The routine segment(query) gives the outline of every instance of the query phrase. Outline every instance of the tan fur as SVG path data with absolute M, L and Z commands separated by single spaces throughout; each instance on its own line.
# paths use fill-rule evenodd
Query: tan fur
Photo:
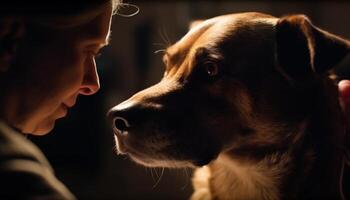
M 273 154 L 258 162 L 254 162 L 250 160 L 235 159 L 230 154 L 230 152 L 224 152 L 214 161 L 207 166 L 202 167 L 195 170 L 192 180 L 194 192 L 190 200 L 211 200 L 215 195 L 215 199 L 226 200 L 234 199 L 235 200 L 276 200 L 280 199 L 279 188 L 280 182 L 283 174 L 287 173 L 289 169 L 288 167 L 291 163 L 290 156 L 288 153 L 282 154 Z M 301 125 L 297 132 L 302 133 L 304 130 L 306 122 Z M 313 151 L 308 152 L 310 158 L 312 158 Z M 259 126 L 259 130 L 266 130 Z M 295 138 L 297 143 L 300 138 Z
M 194 192 L 190 200 L 229 200 L 332 199 L 344 199 L 342 190 L 342 181 L 350 177 L 342 177 L 344 167 L 342 146 L 344 142 L 344 122 L 337 96 L 337 89 L 335 84 L 326 73 L 350 51 L 350 45 L 347 41 L 316 28 L 304 15 L 298 15 L 280 18 L 260 13 L 241 13 L 216 17 L 198 23 L 180 40 L 165 50 L 165 54 L 163 59 L 166 69 L 162 80 L 153 86 L 141 91 L 112 109 L 109 114 L 112 119 L 119 119 L 115 125 L 118 152 L 126 153 L 136 162 L 149 167 L 198 167 L 194 174 L 193 181 Z

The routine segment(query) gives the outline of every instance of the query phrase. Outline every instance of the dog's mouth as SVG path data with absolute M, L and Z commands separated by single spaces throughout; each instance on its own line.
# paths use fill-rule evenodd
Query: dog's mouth
M 149 157 L 142 155 L 135 151 L 131 151 L 127 153 L 130 157 L 131 159 L 137 163 L 147 167 L 158 167 L 177 168 L 181 168 L 188 167 L 192 168 L 196 166 L 192 163 L 193 162 L 182 160 L 171 160 L 166 158 L 162 159 L 153 159 Z
M 133 161 L 144 166 L 149 167 L 163 167 L 174 168 L 191 167 L 195 167 L 195 166 L 192 162 L 183 160 L 170 159 L 165 156 L 161 155 L 152 155 L 146 154 L 143 152 L 139 151 L 131 146 L 127 145 L 120 139 L 116 136 L 115 137 L 117 149 L 117 153 L 120 154 L 129 156 Z
M 150 167 L 167 167 L 171 168 L 194 167 L 202 166 L 207 164 L 218 156 L 223 145 L 221 139 L 212 133 L 213 127 L 209 124 L 201 124 L 197 123 L 199 120 L 197 115 L 189 114 L 193 108 L 189 104 L 181 109 L 168 105 L 173 102 L 168 99 L 168 104 L 152 103 L 143 99 L 147 103 L 136 103 L 130 100 L 118 105 L 109 112 L 109 116 L 113 121 L 113 126 L 118 154 L 126 154 L 134 161 L 142 165 Z M 153 106 L 156 104 L 161 106 Z
M 145 142 L 142 138 L 136 139 L 130 137 L 129 133 L 125 132 L 122 134 L 119 132 L 115 133 L 115 138 L 117 154 L 127 155 L 135 162 L 144 166 L 149 167 L 156 167 L 179 168 L 184 168 L 188 167 L 192 168 L 202 166 L 207 164 L 215 158 L 215 156 L 201 156 L 193 155 L 192 152 L 179 152 L 179 148 L 174 145 L 164 141 L 158 141 L 153 144 L 153 146 L 147 141 Z M 148 143 L 148 146 L 143 145 Z M 133 142 L 136 140 L 137 142 Z

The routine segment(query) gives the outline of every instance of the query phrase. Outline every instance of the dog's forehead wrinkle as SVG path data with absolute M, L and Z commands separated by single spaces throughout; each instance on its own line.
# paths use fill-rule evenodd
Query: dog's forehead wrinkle
M 191 30 L 175 44 L 167 49 L 168 54 L 168 58 L 176 63 L 176 61 L 180 62 L 186 58 L 190 54 L 194 52 L 197 47 L 201 46 L 205 46 L 209 47 L 211 46 L 215 46 L 216 41 L 224 37 L 227 31 L 224 29 L 229 28 L 231 20 L 223 17 L 219 17 L 211 19 L 205 21 Z M 214 31 L 207 31 L 213 29 L 213 27 L 217 27 L 218 26 L 220 27 L 214 32 L 215 34 L 210 33 Z M 201 40 L 205 39 L 205 41 Z
M 189 48 L 179 49 L 178 48 L 180 47 L 176 46 L 175 46 L 168 50 L 168 52 L 169 52 L 166 57 L 165 57 L 168 62 L 166 63 L 169 65 L 173 67 L 179 66 L 178 65 L 181 61 L 185 60 L 185 58 L 189 51 Z
M 192 44 L 193 42 L 190 41 L 194 41 L 210 28 L 211 26 L 217 22 L 220 17 L 216 17 L 218 18 L 214 18 L 206 20 L 197 26 L 196 26 L 190 30 L 187 34 L 178 41 L 175 45 L 179 44 L 190 43 Z M 185 41 L 187 42 L 184 42 Z
M 158 97 L 162 96 L 176 90 L 180 87 L 177 80 L 173 77 L 164 77 L 160 82 L 154 85 L 139 92 L 132 97 L 130 98 L 136 102 L 143 102 L 143 101 L 147 102 L 147 99 Z
M 193 66 L 189 61 L 194 60 L 197 49 L 204 47 L 208 49 L 214 49 L 218 47 L 222 43 L 229 41 L 228 38 L 234 38 L 235 32 L 240 29 L 240 27 L 254 26 L 256 28 L 259 26 L 263 28 L 273 30 L 273 25 L 277 22 L 277 18 L 272 18 L 271 16 L 261 15 L 258 13 L 250 13 L 248 17 L 252 17 L 247 22 L 246 15 L 236 14 L 218 17 L 207 20 L 198 25 L 189 31 L 185 36 L 172 46 L 167 49 L 168 54 L 167 57 L 172 68 L 177 69 L 174 71 L 181 71 L 184 77 L 189 74 Z M 263 34 L 261 38 L 263 38 L 267 35 Z M 243 37 L 241 35 L 237 37 Z
M 180 57 L 179 55 L 186 55 L 189 50 L 196 40 L 207 30 L 215 23 L 216 19 L 214 18 L 215 19 L 210 19 L 203 22 L 199 25 L 190 30 L 188 33 L 177 42 L 173 45 L 167 49 L 168 56 L 172 61 L 172 59 Z
M 274 18 L 268 18 L 264 19 L 257 18 L 250 21 L 243 23 L 238 20 L 229 20 L 229 19 L 218 22 L 211 27 L 195 41 L 187 55 L 193 55 L 198 48 L 199 47 L 203 47 L 214 50 L 217 49 L 221 49 L 225 45 L 229 45 L 233 40 L 235 45 L 229 47 L 235 50 L 231 52 L 235 52 L 239 54 L 233 56 L 238 56 L 242 50 L 246 49 L 246 51 L 258 49 L 264 46 L 269 45 L 269 52 L 273 50 L 274 34 L 274 25 L 278 20 Z M 246 45 L 247 48 L 241 49 L 241 43 Z M 231 56 L 233 55 L 225 55 L 227 56 Z

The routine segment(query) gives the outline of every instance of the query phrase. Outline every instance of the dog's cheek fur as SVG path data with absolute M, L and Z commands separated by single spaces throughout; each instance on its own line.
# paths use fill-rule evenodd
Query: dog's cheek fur
M 150 119 L 147 123 L 149 127 L 144 127 L 143 130 L 151 130 L 143 136 L 138 134 L 137 138 L 132 146 L 136 146 L 138 150 L 142 149 L 146 157 L 178 161 L 185 160 L 192 162 L 195 165 L 201 166 L 206 164 L 217 157 L 222 150 L 230 148 L 238 138 L 244 136 L 249 130 L 249 128 L 241 125 L 248 125 L 251 117 L 251 100 L 249 96 L 242 86 L 236 82 L 230 82 L 226 80 L 220 80 L 208 85 L 192 85 L 181 88 L 180 92 L 173 91 L 176 95 L 176 108 L 168 108 L 163 111 L 158 111 L 159 119 Z M 171 105 L 172 99 L 171 93 L 167 93 L 167 105 Z M 152 121 L 157 122 L 151 126 Z M 241 123 L 245 121 L 248 123 Z
M 222 149 L 222 136 L 215 129 L 224 125 L 216 123 L 220 121 L 216 116 L 221 116 L 216 112 L 214 113 L 211 111 L 215 110 L 216 103 L 208 100 L 207 96 L 201 92 L 197 93 L 193 92 L 199 90 L 187 90 L 179 87 L 158 98 L 156 104 L 159 105 L 157 109 L 147 108 L 147 115 L 141 114 L 142 110 L 138 111 L 138 116 L 145 115 L 145 120 L 139 121 L 137 127 L 130 130 L 129 137 L 122 140 L 131 152 L 134 153 L 134 160 L 139 163 L 149 166 L 164 166 L 165 162 L 167 167 L 183 167 L 184 162 L 187 166 L 191 163 L 196 166 L 201 166 L 206 164 L 215 158 Z M 155 101 L 151 100 L 147 100 L 147 95 L 143 95 L 143 102 Z M 204 119 L 208 123 L 202 123 Z M 221 110 L 225 111 L 225 106 Z M 164 104 L 169 106 L 163 107 Z M 148 106 L 153 105 L 148 103 Z
M 252 121 L 252 101 L 251 97 L 243 86 L 238 82 L 231 79 L 223 78 L 208 85 L 203 86 L 196 89 L 197 93 L 196 96 L 200 97 L 194 104 L 196 116 L 194 116 L 199 122 L 194 125 L 201 126 L 198 128 L 205 130 L 208 138 L 210 136 L 211 141 L 215 141 L 220 144 L 222 150 L 228 149 L 240 140 L 240 137 L 245 137 L 251 130 L 250 122 Z M 204 139 L 203 134 L 197 137 Z

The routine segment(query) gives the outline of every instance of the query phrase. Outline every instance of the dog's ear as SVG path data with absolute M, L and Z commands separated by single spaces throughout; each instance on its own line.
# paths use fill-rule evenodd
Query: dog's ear
M 276 25 L 276 40 L 277 59 L 280 70 L 290 79 L 304 80 L 304 79 L 314 75 L 315 72 L 321 74 L 328 71 L 345 57 L 350 51 L 350 45 L 348 41 L 329 33 L 314 26 L 306 16 L 302 15 L 294 15 L 288 16 L 279 19 Z

